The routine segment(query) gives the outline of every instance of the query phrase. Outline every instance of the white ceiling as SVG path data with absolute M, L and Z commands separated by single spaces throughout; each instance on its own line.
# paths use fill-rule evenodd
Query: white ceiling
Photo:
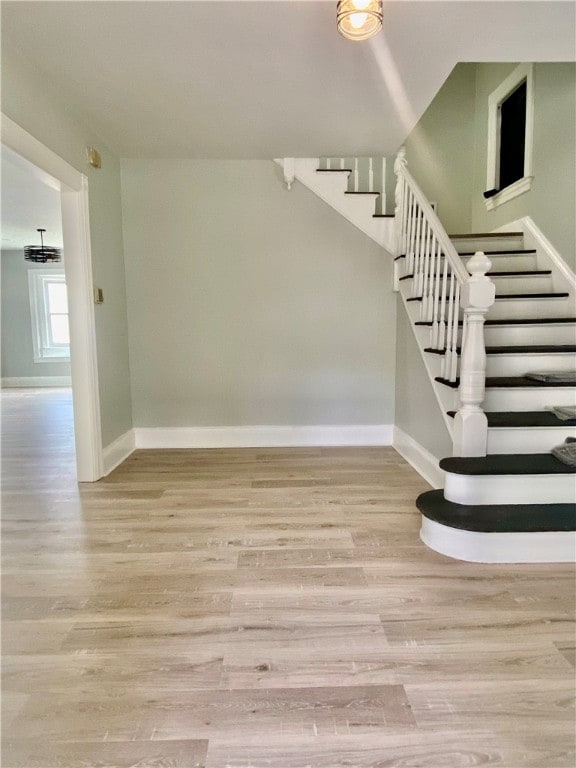
M 458 61 L 554 61 L 575 59 L 575 4 L 571 2 L 521 0 L 477 2 L 473 1 L 384 1 L 384 32 L 372 41 L 359 44 L 342 39 L 335 30 L 335 0 L 265 0 L 250 2 L 148 0 L 144 2 L 32 2 L 3 0 L 2 5 L 2 44 L 19 50 L 43 72 L 54 87 L 89 119 L 92 127 L 113 150 L 123 157 L 258 157 L 371 154 L 395 151 Z
M 27 245 L 40 245 L 40 237 L 36 230 L 40 227 L 46 229 L 44 240 L 45 244 L 62 248 L 61 205 L 60 192 L 55 184 L 40 171 L 2 145 L 1 152 L 2 180 L 1 200 L 2 204 L 1 215 L 1 249 L 20 249 Z

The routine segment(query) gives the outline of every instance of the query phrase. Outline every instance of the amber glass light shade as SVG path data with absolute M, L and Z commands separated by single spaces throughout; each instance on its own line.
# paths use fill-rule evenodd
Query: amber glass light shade
M 339 0 L 337 7 L 337 25 L 339 33 L 347 39 L 358 41 L 369 39 L 381 30 L 383 17 L 382 8 L 382 0 Z

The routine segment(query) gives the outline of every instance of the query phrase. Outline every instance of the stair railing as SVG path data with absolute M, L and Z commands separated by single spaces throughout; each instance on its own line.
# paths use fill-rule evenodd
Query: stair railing
M 419 302 L 420 320 L 430 324 L 430 340 L 427 350 L 442 355 L 441 379 L 448 383 L 454 383 L 459 379 L 459 407 L 455 417 L 453 436 L 453 454 L 459 456 L 484 456 L 487 451 L 487 419 L 482 407 L 485 391 L 486 355 L 484 337 L 484 322 L 486 314 L 494 302 L 496 288 L 487 274 L 492 264 L 483 252 L 476 252 L 466 267 L 433 209 L 407 168 L 406 152 L 403 146 L 396 157 L 394 168 L 397 179 L 395 194 L 395 257 L 394 286 L 398 291 L 402 278 L 412 278 L 410 298 Z M 459 330 L 462 324 L 461 345 L 458 344 Z

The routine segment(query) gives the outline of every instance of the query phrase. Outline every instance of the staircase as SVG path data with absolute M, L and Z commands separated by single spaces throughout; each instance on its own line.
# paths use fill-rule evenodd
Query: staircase
M 395 288 L 399 291 L 454 447 L 454 456 L 442 459 L 439 466 L 445 472 L 445 488 L 421 494 L 416 503 L 422 514 L 421 538 L 429 547 L 450 557 L 477 562 L 559 562 L 575 560 L 576 471 L 554 457 L 549 450 L 576 434 L 576 420 L 560 420 L 550 407 L 576 405 L 575 383 L 548 383 L 525 377 L 528 372 L 576 371 L 576 282 L 573 274 L 531 219 L 519 220 L 509 231 L 448 235 L 409 171 L 402 149 L 396 161 L 395 216 L 374 215 L 374 192 L 356 194 L 360 200 L 349 207 L 345 200 L 351 168 L 320 168 L 317 159 L 295 160 L 295 176 L 340 211 L 394 256 Z

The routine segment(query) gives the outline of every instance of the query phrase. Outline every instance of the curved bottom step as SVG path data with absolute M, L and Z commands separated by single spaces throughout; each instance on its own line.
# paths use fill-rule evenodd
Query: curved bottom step
M 574 562 L 576 558 L 576 533 L 569 531 L 522 532 L 510 533 L 493 533 L 460 530 L 435 522 L 423 516 L 420 537 L 424 544 L 438 553 L 458 560 L 479 563 L 561 563 Z
M 420 537 L 427 546 L 444 555 L 465 561 L 491 563 L 521 563 L 572 562 L 576 560 L 576 536 L 573 504 L 531 504 L 465 505 L 448 501 L 444 498 L 442 489 L 421 494 L 417 500 L 417 505 L 423 515 Z

